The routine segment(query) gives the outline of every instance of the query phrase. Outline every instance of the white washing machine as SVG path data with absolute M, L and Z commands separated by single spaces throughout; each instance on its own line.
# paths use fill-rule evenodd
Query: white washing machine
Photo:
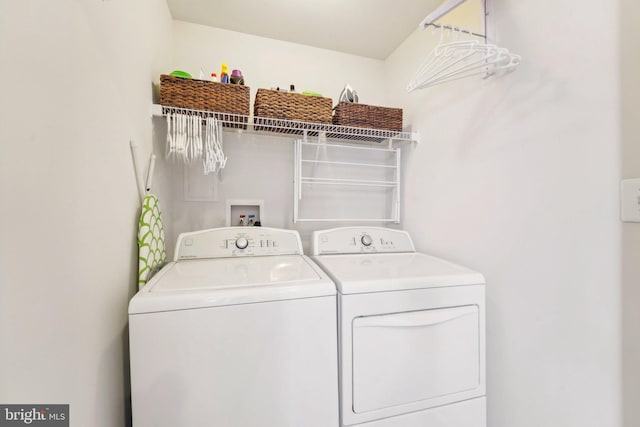
M 263 427 L 338 426 L 338 412 L 336 318 L 336 292 L 334 284 L 321 269 L 302 254 L 302 246 L 298 232 L 260 227 L 231 227 L 181 234 L 178 239 L 175 259 L 161 270 L 130 302 L 129 309 L 132 409 L 134 427 L 200 427 L 204 426 Z
M 341 426 L 392 427 L 486 427 L 485 346 L 485 289 L 483 275 L 438 258 L 417 252 L 408 233 L 392 229 L 369 227 L 348 227 L 314 232 L 312 246 L 313 258 L 335 282 L 338 289 L 340 393 Z

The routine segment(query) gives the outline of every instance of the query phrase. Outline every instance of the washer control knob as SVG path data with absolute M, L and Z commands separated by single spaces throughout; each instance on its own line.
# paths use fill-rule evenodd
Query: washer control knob
M 247 248 L 248 244 L 248 242 L 247 238 L 243 237 L 238 237 L 235 242 L 235 246 L 239 249 L 243 249 Z
M 372 237 L 366 234 L 361 237 L 361 243 L 365 246 L 370 246 L 372 243 Z

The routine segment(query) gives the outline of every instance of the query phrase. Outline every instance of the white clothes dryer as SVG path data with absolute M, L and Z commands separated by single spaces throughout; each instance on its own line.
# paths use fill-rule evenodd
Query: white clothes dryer
M 338 426 L 336 291 L 334 284 L 320 268 L 303 255 L 300 237 L 296 231 L 256 227 L 230 227 L 181 234 L 177 240 L 175 260 L 167 265 L 129 302 L 129 321 L 133 426 L 138 427 L 195 427 L 210 426 L 263 427 Z
M 445 260 L 417 252 L 408 233 L 392 229 L 371 227 L 347 227 L 314 232 L 312 246 L 313 258 L 335 282 L 338 292 L 339 374 L 341 426 L 392 427 L 486 427 L 485 346 L 485 289 L 483 275 Z

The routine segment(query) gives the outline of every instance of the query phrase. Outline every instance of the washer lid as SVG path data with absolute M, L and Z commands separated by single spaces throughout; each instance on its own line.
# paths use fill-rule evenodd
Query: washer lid
M 276 256 L 244 257 L 220 259 L 204 259 L 173 262 L 164 267 L 140 292 L 134 296 L 129 305 L 129 314 L 188 309 L 315 297 L 336 294 L 335 285 L 308 257 L 300 255 Z
M 403 290 L 478 284 L 486 282 L 481 274 L 466 268 L 433 256 L 415 252 L 410 253 L 324 255 L 314 257 L 315 262 L 319 263 L 334 281 L 340 293 L 349 294 Z

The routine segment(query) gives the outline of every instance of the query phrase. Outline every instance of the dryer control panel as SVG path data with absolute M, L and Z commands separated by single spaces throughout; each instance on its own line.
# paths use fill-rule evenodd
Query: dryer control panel
M 174 261 L 193 259 L 216 258 L 225 258 L 241 256 L 259 256 L 303 254 L 301 240 L 298 232 L 294 230 L 288 230 L 263 227 L 224 227 L 179 234 L 176 245 Z
M 313 232 L 312 255 L 343 254 L 372 253 L 382 253 L 415 252 L 415 248 L 409 235 L 406 231 L 377 227 L 344 227 Z

